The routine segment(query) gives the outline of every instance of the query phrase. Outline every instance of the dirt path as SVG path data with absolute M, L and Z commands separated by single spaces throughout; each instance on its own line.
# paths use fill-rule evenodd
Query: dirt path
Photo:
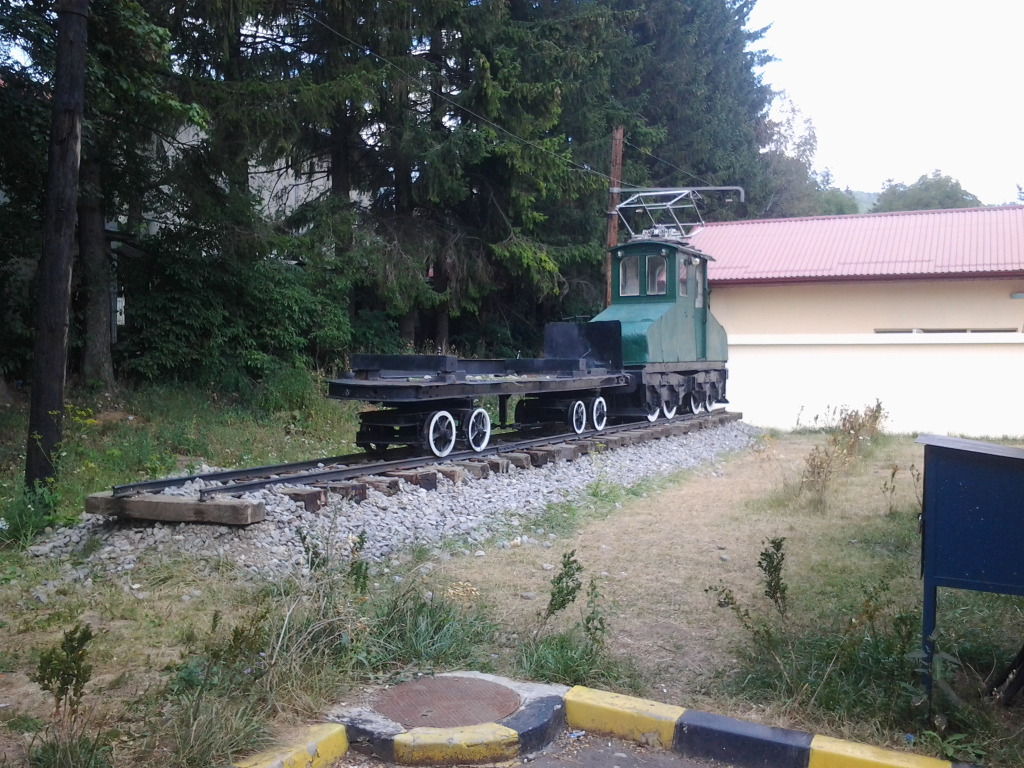
M 554 540 L 552 548 L 490 549 L 484 558 L 457 558 L 436 571 L 443 578 L 471 583 L 498 612 L 506 626 L 530 627 L 546 603 L 553 571 L 543 566 L 558 565 L 561 553 L 573 549 L 586 570 L 584 577 L 598 576 L 600 591 L 610 606 L 608 616 L 614 651 L 631 657 L 653 676 L 654 688 L 648 694 L 661 700 L 699 707 L 706 678 L 713 670 L 729 668 L 728 641 L 738 633 L 734 617 L 705 592 L 705 588 L 725 581 L 743 595 L 743 586 L 757 583 L 756 562 L 765 538 L 798 534 L 793 523 L 750 504 L 780 486 L 784 478 L 798 478 L 802 461 L 813 439 L 788 437 L 781 444 L 771 440 L 711 465 L 702 467 L 644 498 L 631 499 L 609 516 L 583 524 L 575 536 Z

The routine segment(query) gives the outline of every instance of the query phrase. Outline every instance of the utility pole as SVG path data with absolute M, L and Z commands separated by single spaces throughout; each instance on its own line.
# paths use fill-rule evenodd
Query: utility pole
M 58 4 L 57 42 L 50 141 L 43 218 L 43 248 L 37 271 L 37 303 L 25 480 L 29 488 L 55 475 L 54 456 L 62 437 L 72 268 L 74 248 L 86 62 L 89 0 L 60 0 Z
M 611 251 L 618 243 L 618 216 L 617 207 L 620 201 L 622 163 L 624 132 L 623 126 L 618 126 L 613 129 L 610 168 L 609 208 L 608 212 L 606 236 L 606 249 L 604 261 L 605 293 L 604 307 L 608 307 L 611 303 L 612 295 L 612 262 Z

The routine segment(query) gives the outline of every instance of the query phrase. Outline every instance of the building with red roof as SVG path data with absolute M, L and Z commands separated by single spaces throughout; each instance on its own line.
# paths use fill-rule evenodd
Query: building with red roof
M 1024 374 L 1024 206 L 996 207 L 730 222 L 705 224 L 691 233 L 690 244 L 714 258 L 709 267 L 713 311 L 730 336 L 730 398 L 752 423 L 788 429 L 844 407 L 859 408 L 880 399 L 890 416 L 890 429 L 985 436 L 1024 435 L 1024 409 L 1018 407 L 1016 393 Z M 997 407 L 978 408 L 984 400 L 1021 412 L 1009 418 Z

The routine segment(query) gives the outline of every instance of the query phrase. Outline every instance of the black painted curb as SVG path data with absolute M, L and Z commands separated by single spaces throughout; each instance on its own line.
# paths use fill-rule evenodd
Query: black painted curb
M 694 710 L 686 710 L 677 722 L 671 751 L 689 757 L 710 759 L 747 768 L 807 768 L 813 734 L 799 731 L 767 726 Z

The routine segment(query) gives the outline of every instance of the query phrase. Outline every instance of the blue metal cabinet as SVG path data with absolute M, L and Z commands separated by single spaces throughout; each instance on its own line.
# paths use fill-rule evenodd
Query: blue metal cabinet
M 922 435 L 916 441 L 925 445 L 923 510 L 922 515 L 922 566 L 923 588 L 922 645 L 925 656 L 925 685 L 930 690 L 938 586 L 1024 596 L 1024 450 L 976 441 L 932 435 Z

